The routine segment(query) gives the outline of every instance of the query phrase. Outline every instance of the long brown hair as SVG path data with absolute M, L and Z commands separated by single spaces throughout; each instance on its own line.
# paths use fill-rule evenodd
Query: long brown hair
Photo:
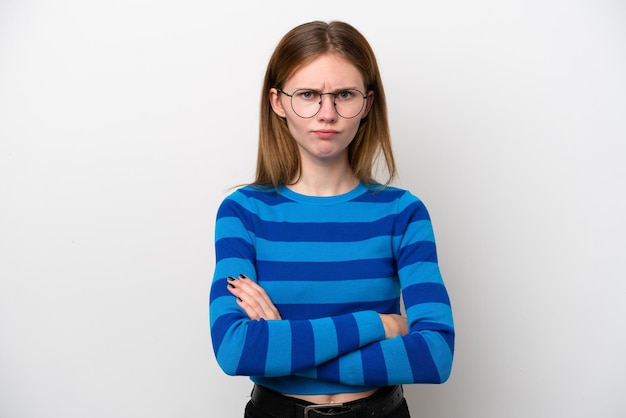
M 378 183 L 374 178 L 375 165 L 382 155 L 388 177 L 382 184 L 388 185 L 396 175 L 396 168 L 391 146 L 386 100 L 380 73 L 373 50 L 363 35 L 354 27 L 344 22 L 338 21 L 329 22 L 314 21 L 297 26 L 284 35 L 276 47 L 268 63 L 261 94 L 259 137 L 255 185 L 273 188 L 290 183 L 301 176 L 300 158 L 296 143 L 292 137 L 284 120 L 273 111 L 270 105 L 269 92 L 271 88 L 281 89 L 286 81 L 300 68 L 323 54 L 334 53 L 339 54 L 357 67 L 363 78 L 366 90 L 374 92 L 374 101 L 368 114 L 361 122 L 356 135 L 348 149 L 349 163 L 355 175 L 368 186 Z

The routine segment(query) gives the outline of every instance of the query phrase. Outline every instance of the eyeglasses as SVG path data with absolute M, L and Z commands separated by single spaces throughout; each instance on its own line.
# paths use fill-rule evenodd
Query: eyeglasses
M 290 98 L 292 110 L 301 118 L 311 118 L 318 114 L 322 105 L 322 96 L 327 95 L 333 96 L 333 104 L 338 115 L 345 119 L 350 119 L 355 117 L 364 109 L 367 98 L 368 97 L 358 90 L 354 89 L 343 90 L 335 93 L 329 92 L 323 93 L 315 90 L 301 89 L 295 90 L 291 95 L 280 89 L 276 90 Z

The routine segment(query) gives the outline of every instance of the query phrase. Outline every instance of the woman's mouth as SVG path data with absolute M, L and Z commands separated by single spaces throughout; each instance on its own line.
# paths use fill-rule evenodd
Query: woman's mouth
M 318 137 L 324 139 L 330 139 L 334 137 L 338 134 L 338 131 L 332 130 L 326 130 L 322 129 L 324 130 L 317 130 L 312 132 Z

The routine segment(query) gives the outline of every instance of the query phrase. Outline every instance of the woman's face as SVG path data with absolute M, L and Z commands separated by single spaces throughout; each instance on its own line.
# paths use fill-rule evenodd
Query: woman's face
M 299 149 L 303 168 L 307 167 L 307 163 L 324 164 L 347 164 L 347 148 L 356 135 L 361 119 L 365 117 L 369 111 L 373 100 L 373 92 L 366 92 L 362 76 L 356 67 L 344 58 L 336 54 L 327 54 L 319 57 L 310 63 L 302 67 L 287 80 L 282 89 L 283 93 L 292 94 L 297 90 L 303 89 L 325 93 L 335 93 L 351 89 L 356 89 L 368 96 L 363 108 L 355 117 L 348 119 L 339 116 L 333 104 L 334 95 L 323 95 L 321 107 L 316 115 L 310 118 L 302 118 L 295 113 L 291 105 L 291 98 L 274 88 L 270 89 L 270 103 L 275 113 L 279 116 L 286 119 L 289 130 Z

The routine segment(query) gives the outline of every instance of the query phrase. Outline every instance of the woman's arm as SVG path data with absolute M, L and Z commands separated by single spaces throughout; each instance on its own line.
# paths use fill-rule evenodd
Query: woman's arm
M 427 284 L 407 286 L 405 293 L 406 309 L 409 314 L 410 319 L 394 314 L 379 314 L 385 330 L 385 339 L 372 343 L 312 368 L 293 373 L 301 376 L 344 384 L 378 386 L 412 383 L 443 383 L 449 378 L 452 363 L 454 331 L 451 321 L 450 303 L 442 283 L 431 282 Z M 246 277 L 230 280 L 228 290 L 238 299 L 238 303 L 251 319 L 280 320 L 280 314 L 261 286 Z M 424 274 L 416 270 L 411 268 L 412 274 Z M 411 330 L 408 329 L 408 320 L 412 321 Z M 342 373 L 336 372 L 341 368 Z
M 285 320 L 265 319 L 251 320 L 246 312 L 246 303 L 241 302 L 229 292 L 228 279 L 217 279 L 211 288 L 210 307 L 211 338 L 218 363 L 225 373 L 232 375 L 257 376 L 287 376 L 319 365 L 371 343 L 385 338 L 385 330 L 379 315 L 374 311 L 363 311 L 330 317 L 307 320 Z
M 237 298 L 237 303 L 246 313 L 251 320 L 278 320 L 282 319 L 278 310 L 262 287 L 244 275 L 239 275 L 239 278 L 231 277 L 228 278 L 228 291 Z M 409 332 L 408 327 L 408 321 L 405 317 L 395 314 L 383 314 L 379 313 L 385 332 L 385 339 L 390 339 L 400 335 L 405 335 Z

